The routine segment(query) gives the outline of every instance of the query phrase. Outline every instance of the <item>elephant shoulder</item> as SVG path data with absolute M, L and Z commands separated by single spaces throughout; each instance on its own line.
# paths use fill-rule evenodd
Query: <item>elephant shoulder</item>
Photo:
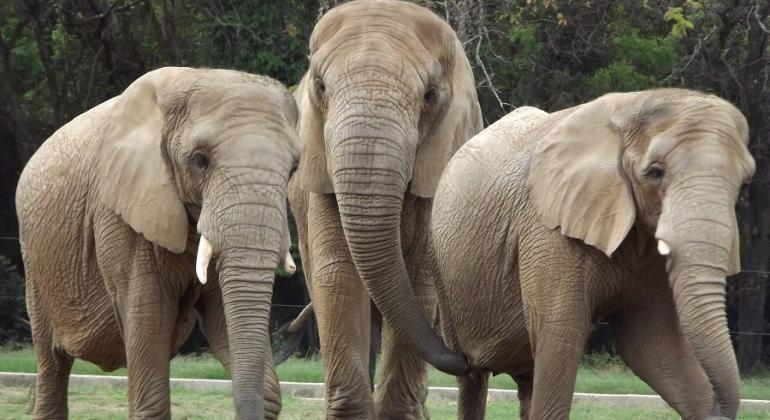
M 536 126 L 546 119 L 550 114 L 535 107 L 525 106 L 518 108 L 491 125 L 469 140 L 457 153 L 453 159 L 458 161 L 467 160 L 474 160 L 482 162 L 489 162 L 508 158 L 512 154 L 526 147 L 530 138 L 527 134 Z
M 104 125 L 108 122 L 111 109 L 115 99 L 113 98 L 79 115 L 61 127 L 48 138 L 37 150 L 26 164 L 19 179 L 16 201 L 19 211 L 25 207 L 25 202 L 35 203 L 37 196 L 42 196 L 49 200 L 55 199 L 52 194 L 66 190 L 66 186 L 74 182 L 87 182 L 89 178 L 88 169 L 95 160 L 93 158 L 97 152 L 102 135 Z

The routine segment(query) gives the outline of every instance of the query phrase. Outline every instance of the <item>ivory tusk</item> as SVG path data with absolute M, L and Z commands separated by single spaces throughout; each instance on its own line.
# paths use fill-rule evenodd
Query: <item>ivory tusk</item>
M 201 234 L 196 260 L 196 273 L 199 280 L 201 284 L 206 284 L 207 280 L 207 271 L 208 267 L 213 251 L 211 243 Z
M 287 252 L 284 260 L 282 270 L 287 273 L 290 274 L 294 274 L 296 271 L 296 265 L 290 253 L 291 252 Z
M 663 240 L 659 240 L 657 246 L 659 253 L 664 256 L 668 256 L 670 254 L 671 250 L 670 246 L 665 242 Z

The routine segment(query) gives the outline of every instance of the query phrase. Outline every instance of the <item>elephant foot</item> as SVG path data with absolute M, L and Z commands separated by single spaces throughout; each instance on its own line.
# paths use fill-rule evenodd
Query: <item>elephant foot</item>
M 327 397 L 327 406 L 326 419 L 330 419 L 375 418 L 373 403 L 371 398 L 360 398 L 353 394 L 346 393 L 338 390 L 331 395 Z
M 430 417 L 427 411 L 422 407 L 398 408 L 391 407 L 387 408 L 377 408 L 377 420 L 429 420 Z

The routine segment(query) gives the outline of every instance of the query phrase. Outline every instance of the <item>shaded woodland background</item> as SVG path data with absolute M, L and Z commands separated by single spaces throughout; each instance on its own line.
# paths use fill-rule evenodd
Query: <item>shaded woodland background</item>
M 743 272 L 728 280 L 728 316 L 742 372 L 751 373 L 770 365 L 770 303 L 768 285 L 770 257 L 770 48 L 770 2 L 759 0 L 585 0 L 467 0 L 417 1 L 449 20 L 461 38 L 474 69 L 486 125 L 520 105 L 534 105 L 549 112 L 582 103 L 608 92 L 675 86 L 712 92 L 729 100 L 740 108 L 750 123 L 750 149 L 758 165 L 754 181 L 742 191 L 737 208 L 741 238 Z M 29 330 L 24 309 L 22 263 L 18 247 L 14 197 L 17 179 L 26 161 L 49 135 L 73 117 L 117 94 L 143 73 L 161 66 L 177 65 L 230 68 L 272 76 L 291 87 L 298 82 L 307 65 L 307 41 L 317 18 L 340 1 L 182 0 L 5 0 L 0 3 L 0 275 L 0 343 L 28 342 Z M 308 299 L 301 270 L 292 279 L 276 278 L 273 318 L 274 327 L 292 319 Z M 612 351 L 601 325 L 588 346 L 597 351 Z M 302 348 L 306 353 L 315 350 L 312 328 L 306 331 Z M 195 335 L 185 348 L 196 349 L 203 345 Z

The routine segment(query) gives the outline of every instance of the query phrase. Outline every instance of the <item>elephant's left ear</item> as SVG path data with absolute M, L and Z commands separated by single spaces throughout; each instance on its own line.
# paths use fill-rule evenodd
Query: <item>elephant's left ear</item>
M 312 104 L 309 90 L 312 84 L 311 74 L 307 72 L 294 93 L 294 97 L 297 104 L 299 115 L 297 125 L 297 131 L 303 147 L 299 162 L 297 173 L 300 188 L 306 191 L 322 194 L 334 193 L 333 185 L 328 171 L 324 135 L 324 128 L 322 120 Z
M 611 94 L 581 106 L 552 129 L 535 148 L 528 179 L 528 186 L 535 209 L 543 224 L 550 229 L 560 228 L 563 235 L 579 239 L 611 256 L 626 236 L 635 220 L 635 207 L 630 186 L 620 169 L 621 143 L 620 133 L 613 122 L 613 114 L 621 105 L 621 98 L 626 99 L 628 94 Z
M 171 170 L 162 151 L 162 139 L 165 118 L 159 104 L 157 87 L 170 81 L 176 69 L 166 68 L 149 73 L 131 84 L 123 94 L 113 100 L 112 110 L 108 117 L 110 121 L 102 139 L 98 165 L 98 194 L 102 202 L 117 214 L 136 231 L 140 233 L 148 240 L 176 253 L 184 252 L 187 244 L 188 224 L 187 214 L 178 194 Z
M 460 147 L 468 140 L 482 130 L 483 124 L 481 110 L 478 102 L 472 70 L 459 41 L 455 39 L 455 58 L 453 66 L 450 86 L 451 90 L 451 98 L 446 110 L 433 125 L 418 147 L 410 190 L 414 194 L 421 197 L 433 197 L 441 175 L 449 160 Z

